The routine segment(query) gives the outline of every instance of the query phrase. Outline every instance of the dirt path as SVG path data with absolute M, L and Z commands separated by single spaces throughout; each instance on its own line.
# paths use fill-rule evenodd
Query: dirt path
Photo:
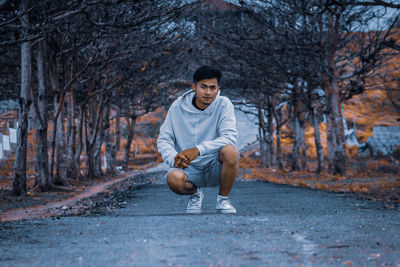
M 25 219 L 25 220 L 29 219 L 49 217 L 54 215 L 55 210 L 60 209 L 60 208 L 65 210 L 74 205 L 78 202 L 84 199 L 89 198 L 99 193 L 107 190 L 111 187 L 129 178 L 129 176 L 121 178 L 89 187 L 87 189 L 85 192 L 78 194 L 70 198 L 61 201 L 53 202 L 47 204 L 34 207 L 23 208 L 19 208 L 14 210 L 7 211 L 1 214 L 0 220 L 1 222 L 18 220 Z
M 138 171 L 127 174 L 120 178 L 114 179 L 110 181 L 97 183 L 96 185 L 86 187 L 84 192 L 78 192 L 67 198 L 57 201 L 52 201 L 39 205 L 24 207 L 3 211 L 0 215 L 0 222 L 14 221 L 19 220 L 26 220 L 38 218 L 45 218 L 54 216 L 88 214 L 97 206 L 103 206 L 109 204 L 113 192 L 117 190 L 121 190 L 123 191 L 136 186 L 139 186 L 150 183 L 156 183 L 155 179 L 158 179 L 158 171 L 154 168 L 150 168 L 145 171 Z M 20 206 L 24 206 L 22 202 Z

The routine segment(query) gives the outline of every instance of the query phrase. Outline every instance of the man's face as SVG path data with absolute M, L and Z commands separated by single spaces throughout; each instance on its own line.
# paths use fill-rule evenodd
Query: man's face
M 192 87 L 194 92 L 196 93 L 196 104 L 199 108 L 204 109 L 209 106 L 216 97 L 219 90 L 217 78 L 213 78 L 211 79 L 204 79 L 199 81 Z

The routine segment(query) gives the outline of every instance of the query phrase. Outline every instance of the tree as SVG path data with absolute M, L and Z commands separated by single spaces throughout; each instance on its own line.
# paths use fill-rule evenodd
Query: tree
M 125 2 L 105 1 L 95 1 L 91 2 L 70 0 L 59 3 L 49 1 L 32 1 L 29 6 L 25 0 L 19 7 L 12 1 L 1 1 L 0 6 L 2 12 L 0 26 L 2 36 L 0 40 L 0 58 L 6 67 L 1 70 L 5 78 L 5 87 L 10 88 L 18 83 L 9 73 L 18 71 L 17 66 L 11 63 L 10 58 L 17 53 L 15 44 L 21 44 L 21 76 L 19 145 L 17 151 L 14 185 L 15 194 L 22 194 L 26 189 L 26 141 L 29 106 L 32 100 L 34 104 L 36 137 L 37 141 L 36 188 L 43 191 L 58 188 L 53 184 L 68 185 L 68 178 L 78 178 L 81 154 L 85 151 L 91 159 L 88 165 L 90 177 L 101 173 L 98 162 L 101 148 L 109 122 L 108 114 L 113 113 L 108 108 L 113 91 L 120 90 L 122 83 L 140 82 L 134 86 L 138 91 L 132 89 L 131 96 L 140 90 L 149 90 L 146 96 L 153 96 L 152 100 L 157 101 L 168 97 L 159 93 L 154 98 L 153 87 L 160 83 L 164 77 L 157 77 L 165 68 L 146 73 L 144 80 L 130 78 L 145 66 L 154 66 L 156 60 L 169 61 L 179 49 L 179 45 L 176 50 L 167 47 L 168 43 L 172 44 L 177 40 L 176 33 L 182 25 L 174 24 L 174 16 L 185 6 L 176 1 L 160 1 L 155 5 L 148 5 L 146 1 Z M 47 130 L 49 125 L 53 126 L 52 141 L 48 147 L 47 140 Z M 0 97 L 15 97 L 9 89 L 1 91 Z M 31 58 L 32 48 L 36 58 L 36 68 L 32 69 Z M 18 31 L 17 20 L 21 20 L 22 33 Z M 169 68 L 175 72 L 168 77 L 177 76 L 179 69 Z M 33 91 L 31 75 L 33 70 L 37 79 L 33 81 Z M 151 80 L 155 81 L 141 88 L 139 86 Z M 102 121 L 95 119 L 95 114 L 101 115 Z M 48 150 L 50 150 L 50 164 L 48 164 Z M 52 115 L 48 118 L 48 109 Z M 114 102 L 113 107 L 119 108 Z
M 27 146 L 28 115 L 31 102 L 32 72 L 32 60 L 31 41 L 27 40 L 22 42 L 21 49 L 21 84 L 19 102 L 18 135 L 17 145 L 14 168 L 13 193 L 15 195 L 25 195 L 27 190 L 26 185 L 26 168 Z M 30 8 L 28 0 L 22 0 L 20 4 L 20 9 L 23 14 L 20 19 L 21 23 L 21 29 L 22 38 L 27 38 L 29 35 L 30 22 L 29 15 L 27 11 Z
M 317 127 L 320 121 L 315 114 L 318 110 L 324 111 L 327 119 L 328 129 L 328 167 L 334 174 L 345 174 L 345 144 L 341 110 L 341 105 L 343 101 L 363 92 L 363 81 L 371 74 L 371 70 L 375 69 L 387 59 L 388 55 L 382 52 L 393 34 L 392 27 L 396 21 L 397 13 L 389 24 L 385 24 L 378 30 L 371 31 L 370 24 L 374 19 L 383 19 L 386 13 L 378 11 L 383 1 L 376 1 L 373 8 L 367 6 L 342 5 L 336 1 L 323 2 L 310 0 L 296 1 L 288 1 L 268 2 L 249 4 L 242 3 L 246 16 L 241 16 L 244 32 L 230 30 L 228 35 L 224 25 L 233 21 L 224 16 L 225 21 L 215 25 L 220 27 L 210 27 L 211 23 L 205 25 L 209 42 L 216 43 L 228 50 L 230 55 L 243 64 L 238 69 L 234 63 L 230 68 L 239 73 L 243 69 L 245 78 L 255 69 L 261 72 L 258 79 L 263 75 L 269 86 L 263 88 L 256 83 L 251 84 L 252 89 L 257 88 L 255 98 L 250 94 L 248 100 L 259 103 L 261 99 L 266 103 L 269 95 L 279 95 L 283 101 L 287 101 L 292 111 L 289 113 L 293 122 L 294 143 L 292 157 L 292 167 L 296 170 L 298 149 L 301 143 L 302 149 L 303 166 L 305 166 L 305 155 L 304 128 L 307 123 L 308 118 L 312 118 L 315 131 L 316 146 L 319 165 L 317 172 L 323 168 L 323 155 Z M 314 92 L 323 89 L 323 96 L 316 97 Z M 325 106 L 317 109 L 312 106 Z

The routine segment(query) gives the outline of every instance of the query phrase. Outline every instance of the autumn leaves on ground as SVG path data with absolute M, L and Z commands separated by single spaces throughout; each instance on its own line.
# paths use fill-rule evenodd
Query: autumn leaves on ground
M 360 196 L 386 202 L 386 207 L 396 207 L 400 201 L 400 146 L 390 155 L 375 157 L 361 157 L 356 146 L 346 146 L 346 176 L 336 176 L 326 172 L 317 174 L 313 171 L 317 169 L 313 127 L 309 126 L 305 132 L 307 148 L 307 170 L 291 171 L 289 167 L 282 170 L 269 169 L 265 168 L 256 155 L 256 149 L 243 153 L 240 163 L 241 176 L 246 179 L 262 179 L 273 183 L 284 184 L 336 192 L 350 192 Z M 372 126 L 398 126 L 398 115 L 390 102 L 389 93 L 383 90 L 370 90 L 362 94 L 354 97 L 343 104 L 343 113 L 350 127 L 353 128 L 353 119 L 355 123 L 357 140 L 361 143 L 365 143 L 372 134 Z M 282 138 L 282 150 L 286 158 L 290 157 L 293 141 L 289 129 L 284 128 L 286 138 Z M 321 123 L 320 128 L 324 151 L 326 158 L 326 123 Z
M 153 132 L 157 131 L 164 113 L 159 111 L 145 115 L 137 120 L 137 126 L 135 132 L 134 139 L 131 144 L 131 155 L 126 171 L 122 170 L 123 160 L 125 151 L 126 138 L 122 137 L 119 150 L 117 154 L 117 166 L 121 167 L 119 172 L 113 176 L 105 176 L 92 179 L 88 179 L 82 176 L 77 179 L 67 179 L 71 186 L 70 190 L 64 191 L 58 191 L 40 192 L 34 188 L 34 184 L 36 148 L 35 143 L 34 130 L 30 129 L 28 139 L 27 185 L 28 189 L 27 196 L 15 197 L 11 195 L 13 172 L 13 165 L 15 157 L 15 153 L 10 153 L 8 158 L 0 161 L 1 166 L 0 171 L 0 211 L 4 212 L 16 209 L 23 209 L 29 207 L 35 207 L 68 199 L 75 199 L 85 193 L 92 191 L 96 191 L 99 185 L 108 183 L 125 177 L 129 177 L 136 173 L 140 173 L 148 168 L 158 165 L 162 160 L 156 151 L 156 139 L 147 137 L 149 134 L 154 136 Z M 1 126 L 5 135 L 7 127 L 7 122 L 13 121 L 18 114 L 14 110 L 0 115 Z M 84 155 L 81 159 L 81 174 L 86 168 Z M 112 134 L 115 134 L 115 118 L 111 124 Z M 101 150 L 104 161 L 105 146 L 104 144 Z M 126 127 L 126 122 L 122 121 L 122 127 Z M 140 177 L 138 182 L 143 183 Z M 103 160 L 103 172 L 105 169 Z
M 310 125 L 305 127 L 307 166 L 303 171 L 291 171 L 288 161 L 291 155 L 293 144 L 293 137 L 292 130 L 285 125 L 282 130 L 281 148 L 286 161 L 286 168 L 279 170 L 265 168 L 258 158 L 254 149 L 243 153 L 240 164 L 242 177 L 246 179 L 262 179 L 270 182 L 305 187 L 334 192 L 350 192 L 360 196 L 386 202 L 387 207 L 398 207 L 400 202 L 400 146 L 396 147 L 395 151 L 388 155 L 375 157 L 358 155 L 358 147 L 346 145 L 346 174 L 342 176 L 336 176 L 327 172 L 315 173 L 317 166 L 317 158 L 314 139 L 314 130 Z M 399 114 L 394 101 L 399 98 L 398 81 L 387 82 L 383 77 L 387 75 L 398 77 L 398 69 L 400 62 L 398 57 L 393 57 L 375 71 L 367 80 L 365 92 L 343 102 L 343 116 L 346 120 L 349 128 L 355 127 L 357 140 L 360 144 L 365 142 L 373 135 L 372 130 L 374 126 L 399 126 Z M 321 139 L 326 159 L 327 135 L 327 123 L 320 123 Z

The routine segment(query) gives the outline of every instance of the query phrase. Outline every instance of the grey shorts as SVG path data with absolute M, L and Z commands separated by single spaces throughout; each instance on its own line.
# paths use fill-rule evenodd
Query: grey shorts
M 219 160 L 219 154 L 217 154 L 215 158 L 209 163 L 205 165 L 200 168 L 189 165 L 189 167 L 185 169 L 175 168 L 171 168 L 165 176 L 166 178 L 170 171 L 176 170 L 180 170 L 184 172 L 188 178 L 188 181 L 192 182 L 195 185 L 201 187 L 214 187 L 219 186 L 220 182 L 220 178 L 222 166 L 222 164 Z

